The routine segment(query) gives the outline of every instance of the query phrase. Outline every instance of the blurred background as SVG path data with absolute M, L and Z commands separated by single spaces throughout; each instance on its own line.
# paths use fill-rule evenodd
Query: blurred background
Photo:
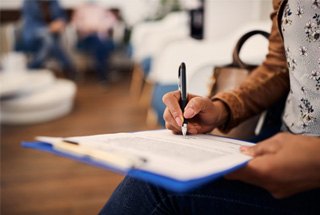
M 230 63 L 232 51 L 238 38 L 248 31 L 256 29 L 269 31 L 270 26 L 269 15 L 272 10 L 271 0 L 77 0 L 0 0 L 0 62 L 1 178 L 1 214 L 97 214 L 124 176 L 67 159 L 21 147 L 21 142 L 34 140 L 35 135 L 62 137 L 145 130 L 163 128 L 164 124 L 162 117 L 164 106 L 161 98 L 167 91 L 177 90 L 177 70 L 182 61 L 186 63 L 188 78 L 188 90 L 192 93 L 208 96 L 213 67 Z M 244 61 L 254 64 L 261 63 L 267 51 L 267 41 L 259 36 L 251 39 L 244 47 L 241 56 Z

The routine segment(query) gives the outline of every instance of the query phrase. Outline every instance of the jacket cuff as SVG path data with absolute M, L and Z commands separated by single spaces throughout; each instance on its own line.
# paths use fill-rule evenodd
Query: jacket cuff
M 228 120 L 222 125 L 217 128 L 223 132 L 227 132 L 236 126 L 240 123 L 240 118 L 243 114 L 242 113 L 244 109 L 244 105 L 238 97 L 236 93 L 230 92 L 220 92 L 222 93 L 218 93 L 210 99 L 213 101 L 221 101 L 225 106 L 228 112 Z

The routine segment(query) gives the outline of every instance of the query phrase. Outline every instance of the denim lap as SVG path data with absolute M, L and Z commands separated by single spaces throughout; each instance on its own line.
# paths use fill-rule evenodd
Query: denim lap
M 141 215 L 148 214 L 182 214 L 186 215 L 191 214 L 242 214 L 246 213 L 255 214 L 318 214 L 320 210 L 320 206 L 317 202 L 320 198 L 320 189 L 304 193 L 288 198 L 281 200 L 276 200 L 266 191 L 257 187 L 236 181 L 230 181 L 223 179 L 210 183 L 195 190 L 185 193 L 179 193 L 171 192 L 150 184 L 127 176 L 118 187 L 99 214 L 137 214 Z

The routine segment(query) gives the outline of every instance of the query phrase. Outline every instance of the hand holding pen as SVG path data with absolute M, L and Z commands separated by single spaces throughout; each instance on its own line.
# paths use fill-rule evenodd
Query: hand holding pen
M 173 131 L 174 133 L 179 134 L 183 133 L 183 126 L 187 126 L 185 132 L 189 134 L 195 134 L 206 133 L 210 132 L 215 128 L 225 123 L 228 117 L 228 113 L 224 104 L 220 101 L 216 101 L 212 102 L 209 98 L 189 94 L 188 95 L 185 88 L 184 92 L 186 98 L 182 98 L 184 95 L 181 91 L 175 91 L 167 93 L 163 97 L 163 101 L 166 106 L 163 117 L 164 117 L 165 123 L 166 128 Z M 182 64 L 179 68 L 179 72 L 183 67 Z M 183 105 L 183 99 L 186 102 Z

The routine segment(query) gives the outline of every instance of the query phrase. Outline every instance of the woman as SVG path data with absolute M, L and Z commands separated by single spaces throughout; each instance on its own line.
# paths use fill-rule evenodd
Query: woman
M 196 190 L 183 194 L 173 193 L 128 177 L 122 182 L 101 212 L 109 214 L 238 214 L 246 213 L 274 214 L 319 214 L 320 208 L 318 201 L 320 197 L 320 124 L 320 66 L 320 4 L 319 0 L 273 0 L 274 11 L 271 16 L 273 24 L 269 41 L 269 52 L 263 64 L 256 69 L 239 89 L 229 92 L 220 93 L 211 99 L 189 95 L 189 101 L 182 115 L 178 102 L 180 97 L 179 92 L 172 92 L 165 95 L 163 100 L 167 107 L 164 114 L 167 128 L 176 133 L 181 133 L 182 116 L 189 120 L 188 129 L 189 134 L 206 133 L 217 127 L 226 131 L 247 118 L 256 114 L 269 107 L 283 96 L 289 93 L 283 117 L 283 132 L 263 141 L 252 147 L 242 147 L 241 151 L 254 157 L 247 166 L 229 175 L 224 179 L 210 183 Z
M 109 78 L 108 69 L 109 68 L 108 61 L 111 54 L 115 48 L 115 44 L 112 38 L 112 31 L 118 22 L 116 16 L 110 11 L 93 1 L 85 3 L 76 9 L 73 16 L 72 21 L 77 31 L 78 35 L 78 41 L 76 46 L 79 50 L 92 55 L 94 57 L 95 67 L 98 77 L 102 83 L 107 82 Z

